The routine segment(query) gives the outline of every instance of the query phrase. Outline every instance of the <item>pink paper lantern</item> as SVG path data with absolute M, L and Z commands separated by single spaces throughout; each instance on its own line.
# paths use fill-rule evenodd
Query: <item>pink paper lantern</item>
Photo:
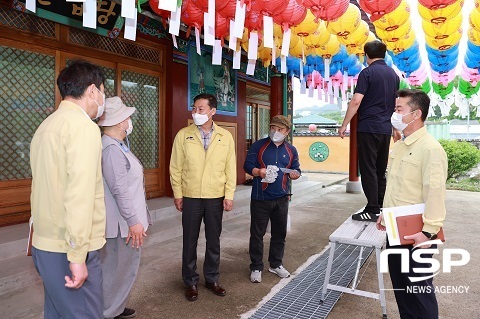
M 317 128 L 315 124 L 310 124 L 309 127 L 309 131 L 311 132 L 315 132 Z

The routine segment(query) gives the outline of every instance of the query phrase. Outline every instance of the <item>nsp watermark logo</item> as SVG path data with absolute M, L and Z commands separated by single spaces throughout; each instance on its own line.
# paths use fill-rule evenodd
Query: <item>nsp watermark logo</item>
M 435 240 L 427 241 L 413 247 L 419 249 L 414 249 L 411 254 L 414 261 L 420 264 L 430 264 L 430 267 L 420 268 L 413 268 L 412 271 L 417 274 L 426 274 L 423 276 L 409 276 L 410 282 L 416 282 L 432 278 L 441 272 L 439 271 L 450 274 L 453 266 L 458 267 L 466 265 L 470 260 L 470 253 L 464 249 L 456 248 L 447 248 L 443 249 L 442 260 L 442 266 L 437 259 L 421 256 L 424 255 L 435 255 L 440 253 L 437 248 L 421 248 L 422 246 L 435 245 L 433 244 L 443 245 L 442 241 L 438 239 Z M 388 256 L 392 254 L 401 254 L 401 273 L 410 273 L 409 255 L 410 251 L 407 249 L 394 249 L 386 249 L 380 253 L 380 270 L 383 274 L 388 272 Z

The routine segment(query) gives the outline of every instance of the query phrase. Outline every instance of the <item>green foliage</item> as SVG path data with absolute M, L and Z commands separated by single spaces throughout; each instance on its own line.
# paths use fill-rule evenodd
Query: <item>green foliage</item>
M 480 192 L 480 181 L 478 180 L 472 179 L 468 179 L 460 181 L 458 181 L 454 179 L 449 179 L 451 180 L 448 180 L 446 185 L 447 189 L 454 190 L 458 190 L 476 192 Z
M 480 161 L 480 150 L 476 147 L 468 142 L 462 141 L 460 142 L 456 140 L 439 140 L 440 143 L 444 149 L 447 155 L 448 161 L 448 174 L 447 179 L 454 178 L 476 166 Z

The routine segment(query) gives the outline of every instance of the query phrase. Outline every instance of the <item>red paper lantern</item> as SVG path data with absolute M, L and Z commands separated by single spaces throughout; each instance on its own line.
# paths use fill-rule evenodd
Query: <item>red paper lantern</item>
M 191 28 L 192 27 L 198 28 L 199 30 L 203 26 L 204 20 L 204 11 L 203 11 L 194 4 L 192 0 L 183 0 L 182 6 L 181 17 L 181 21 Z M 187 38 L 189 35 L 190 29 L 187 33 Z
M 224 43 L 224 38 L 228 36 L 229 35 L 230 25 L 230 20 L 224 17 L 217 13 L 216 12 L 215 31 L 215 36 L 222 41 L 222 47 Z
M 446 7 L 447 6 L 452 4 L 457 1 L 455 0 L 418 0 L 419 3 L 425 7 L 431 10 L 435 10 Z
M 249 31 L 258 31 L 262 32 L 263 30 L 263 15 L 260 11 L 256 10 L 252 10 L 254 9 L 252 7 L 251 10 L 246 13 L 246 15 L 244 25 Z
M 307 8 L 300 4 L 295 0 L 289 0 L 288 4 L 286 9 L 280 13 L 274 16 L 273 17 L 274 22 L 282 26 L 284 32 L 293 26 L 297 25 L 302 22 L 305 18 L 307 13 Z
M 317 128 L 315 124 L 310 124 L 309 127 L 309 131 L 311 132 L 315 132 Z
M 226 18 L 234 21 L 236 9 L 236 1 L 216 1 L 215 3 L 216 9 L 216 13 L 217 13 Z
M 283 11 L 287 9 L 289 2 L 288 0 L 251 0 L 250 5 L 251 10 L 255 10 L 260 12 L 261 14 L 266 16 L 273 17 L 278 14 L 282 13 Z
M 191 0 L 192 3 L 204 12 L 208 12 L 208 0 Z
M 374 21 L 385 14 L 390 13 L 398 7 L 402 0 L 359 0 L 360 7 L 366 12 L 371 15 L 371 20 Z
M 347 9 L 350 2 L 349 0 L 303 0 L 303 6 L 310 9 L 313 14 L 319 19 L 326 21 L 330 21 L 338 18 L 345 13 Z

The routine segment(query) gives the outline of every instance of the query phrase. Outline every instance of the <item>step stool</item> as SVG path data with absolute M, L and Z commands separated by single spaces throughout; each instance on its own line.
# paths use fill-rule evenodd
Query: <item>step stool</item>
M 380 253 L 386 238 L 386 233 L 376 229 L 376 222 L 353 221 L 350 216 L 346 221 L 333 232 L 329 237 L 330 245 L 330 249 L 324 283 L 321 296 L 321 303 L 323 303 L 327 290 L 328 289 L 375 299 L 380 300 L 383 313 L 383 319 L 387 319 L 385 293 L 384 288 L 383 275 L 380 271 Z M 335 248 L 336 244 L 346 244 L 360 246 L 360 250 L 355 275 L 352 283 L 351 288 L 335 285 L 329 283 L 334 257 Z M 375 293 L 356 289 L 358 276 L 362 260 L 362 255 L 365 247 L 374 248 L 376 257 L 378 282 L 379 288 L 379 293 Z

